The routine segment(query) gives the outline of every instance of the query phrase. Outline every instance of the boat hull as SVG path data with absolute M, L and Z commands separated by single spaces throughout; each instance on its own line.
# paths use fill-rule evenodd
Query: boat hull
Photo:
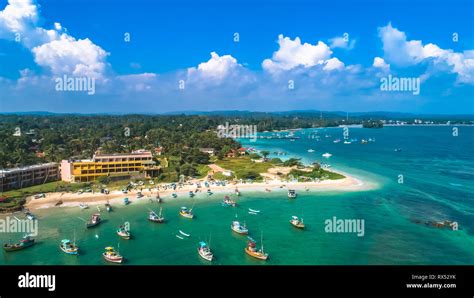
M 107 262 L 116 263 L 122 263 L 123 261 L 123 257 L 111 257 L 107 256 L 104 254 L 103 253 L 103 257 Z
M 194 215 L 192 214 L 184 213 L 180 212 L 180 215 L 186 218 L 193 219 L 194 217 Z
M 247 248 L 245 248 L 245 251 L 248 255 L 257 259 L 263 260 L 267 260 L 268 259 L 268 255 L 257 252 L 254 252 Z
M 213 255 L 208 255 L 203 252 L 199 249 L 198 248 L 198 253 L 200 256 L 202 258 L 207 261 L 211 262 L 213 259 Z
M 240 230 L 231 226 L 232 231 L 233 231 L 238 234 L 243 235 L 248 235 L 248 230 Z
M 29 247 L 33 246 L 35 243 L 34 239 L 33 241 L 30 242 L 20 246 L 15 245 L 11 245 L 5 244 L 3 247 L 4 251 L 8 252 L 12 252 L 22 250 Z

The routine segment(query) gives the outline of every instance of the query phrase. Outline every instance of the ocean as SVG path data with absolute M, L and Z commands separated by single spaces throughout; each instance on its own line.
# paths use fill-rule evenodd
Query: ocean
M 243 146 L 272 152 L 270 156 L 283 158 L 296 157 L 308 164 L 317 160 L 330 164 L 333 168 L 377 185 L 375 189 L 354 192 L 334 191 L 299 191 L 296 200 L 289 200 L 284 189 L 269 193 L 243 190 L 236 208 L 220 206 L 225 193 L 199 194 L 194 201 L 185 196 L 161 203 L 167 222 L 163 224 L 150 223 L 147 219 L 148 207 L 158 211 L 160 205 L 143 199 L 128 206 L 116 205 L 112 213 L 102 212 L 104 222 L 96 228 L 85 229 L 84 222 L 97 209 L 56 208 L 34 212 L 39 218 L 39 232 L 36 246 L 17 252 L 0 254 L 0 265 L 114 265 L 104 262 L 101 255 L 106 246 L 115 246 L 126 259 L 125 265 L 317 265 L 437 264 L 474 264 L 474 127 L 459 126 L 459 136 L 453 136 L 452 126 L 388 127 L 381 129 L 349 128 L 349 138 L 358 139 L 351 144 L 334 143 L 335 138 L 343 139 L 343 128 L 303 129 L 294 133 L 301 138 L 293 142 L 283 139 L 259 139 L 255 142 L 242 139 Z M 251 235 L 259 244 L 262 236 L 265 250 L 270 256 L 267 261 L 257 260 L 245 255 L 246 237 L 231 232 L 230 225 L 236 217 L 247 224 Z M 355 233 L 327 233 L 325 221 L 335 218 L 364 220 L 364 236 L 359 236 Z M 80 249 L 80 256 L 65 255 L 59 248 L 59 240 L 75 236 Z M 200 240 L 208 241 L 216 259 L 211 263 L 199 258 L 197 247 Z M 423 222 L 449 220 L 458 222 L 459 230 L 433 228 Z M 133 236 L 131 240 L 121 240 L 115 233 L 118 226 L 128 221 Z M 191 207 L 193 202 L 196 218 L 191 220 L 179 216 L 178 211 L 181 206 Z M 306 230 L 297 230 L 288 222 L 293 215 L 304 218 Z M 0 233 L 0 242 L 4 243 L 9 239 L 18 240 L 22 235 Z M 261 211 L 257 215 L 249 214 L 248 207 Z M 370 138 L 376 141 L 361 145 L 361 140 Z M 327 159 L 320 156 L 327 151 L 333 155 Z M 284 157 L 273 152 L 287 152 Z M 180 235 L 180 230 L 191 236 Z

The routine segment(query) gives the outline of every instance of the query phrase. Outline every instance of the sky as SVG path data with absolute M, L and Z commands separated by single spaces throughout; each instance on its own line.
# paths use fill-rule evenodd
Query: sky
M 83 0 L 0 0 L 0 112 L 43 111 L 73 113 L 162 113 L 178 111 L 246 110 L 259 111 L 315 110 L 359 112 L 372 111 L 388 111 L 433 114 L 459 114 L 474 113 L 474 1 L 461 0 L 443 1 L 435 0 L 289 1 L 243 1 Z

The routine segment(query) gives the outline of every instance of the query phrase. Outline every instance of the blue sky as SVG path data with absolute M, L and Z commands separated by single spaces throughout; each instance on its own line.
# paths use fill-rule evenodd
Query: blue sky
M 0 112 L 43 110 L 57 112 L 162 112 L 192 110 L 224 110 L 233 109 L 268 111 L 302 109 L 357 111 L 372 111 L 379 110 L 424 113 L 474 113 L 474 49 L 473 45 L 474 9 L 472 1 L 281 1 L 119 1 L 66 1 L 0 0 Z M 81 91 L 57 91 L 55 79 L 65 76 L 94 78 L 95 90 L 93 96 Z M 387 92 L 380 89 L 381 79 L 390 75 L 397 78 L 420 79 L 420 92 L 415 96 L 412 91 Z M 130 42 L 124 40 L 124 33 L 130 33 Z M 239 33 L 239 41 L 234 43 L 234 33 Z

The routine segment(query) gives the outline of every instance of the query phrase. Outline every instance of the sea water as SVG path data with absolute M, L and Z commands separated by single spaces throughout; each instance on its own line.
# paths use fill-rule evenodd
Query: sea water
M 18 252 L 0 253 L 0 265 L 13 265 L 26 264 L 41 265 L 50 264 L 85 265 L 106 264 L 101 255 L 105 246 L 115 246 L 126 259 L 125 264 L 182 265 L 296 265 L 391 264 L 474 264 L 474 127 L 459 126 L 459 136 L 453 136 L 451 126 L 424 126 L 420 127 L 386 127 L 379 129 L 349 128 L 349 138 L 359 139 L 351 144 L 333 143 L 336 138 L 343 139 L 343 128 L 305 129 L 294 133 L 301 138 L 292 142 L 284 139 L 259 139 L 255 142 L 241 140 L 244 146 L 272 152 L 269 157 L 297 157 L 307 164 L 317 160 L 327 163 L 336 169 L 376 185 L 375 189 L 360 191 L 299 191 L 296 200 L 288 199 L 285 189 L 275 189 L 271 192 L 241 189 L 242 196 L 237 198 L 238 208 L 222 207 L 221 202 L 226 192 L 217 192 L 210 196 L 203 192 L 191 200 L 185 193 L 176 199 L 169 198 L 162 204 L 148 202 L 146 198 L 136 199 L 129 205 L 115 204 L 113 212 L 107 213 L 101 205 L 103 221 L 97 228 L 86 229 L 84 221 L 96 212 L 95 206 L 85 210 L 74 207 L 53 208 L 34 212 L 39 218 L 37 245 Z M 247 237 L 231 232 L 230 225 L 235 218 L 247 224 L 251 236 L 260 244 L 262 236 L 265 250 L 270 256 L 266 262 L 245 255 Z M 341 219 L 364 219 L 364 233 L 362 238 L 355 233 L 327 233 L 325 221 L 334 217 Z M 80 249 L 80 256 L 65 255 L 59 248 L 60 239 L 71 238 L 75 236 Z M 197 252 L 198 243 L 202 240 L 209 242 L 216 259 L 211 263 L 200 258 Z M 424 225 L 425 221 L 456 220 L 460 230 L 440 229 Z M 150 208 L 157 212 L 162 205 L 166 223 L 160 224 L 149 222 L 146 217 Z M 116 234 L 117 227 L 128 221 L 132 234 L 132 240 L 121 240 Z M 194 204 L 195 219 L 182 218 L 178 213 L 180 206 L 190 207 Z M 292 215 L 304 218 L 306 230 L 298 230 L 289 224 Z M 18 240 L 22 235 L 1 233 L 0 239 L 1 244 L 11 239 Z M 376 141 L 361 145 L 361 139 L 372 138 Z M 261 211 L 256 215 L 248 213 L 248 208 Z M 327 151 L 333 155 L 328 159 L 320 156 Z M 288 152 L 285 156 L 272 154 L 277 151 Z M 191 236 L 182 236 L 180 230 Z M 319 142 L 314 135 L 320 135 Z

